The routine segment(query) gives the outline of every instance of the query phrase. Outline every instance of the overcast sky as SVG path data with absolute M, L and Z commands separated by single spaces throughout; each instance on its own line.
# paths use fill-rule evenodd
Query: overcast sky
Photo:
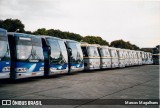
M 109 42 L 115 40 L 122 39 L 126 41 L 130 41 L 133 44 L 135 44 L 140 47 L 154 47 L 158 44 L 160 44 L 160 1 L 119 1 L 97 0 L 0 0 L 0 19 L 4 20 L 8 18 L 18 19 L 22 21 L 23 24 L 25 24 L 25 31 L 34 31 L 39 28 L 54 29 L 59 29 L 63 31 L 67 31 L 77 33 L 83 36 L 90 35 L 97 36 L 101 37 Z

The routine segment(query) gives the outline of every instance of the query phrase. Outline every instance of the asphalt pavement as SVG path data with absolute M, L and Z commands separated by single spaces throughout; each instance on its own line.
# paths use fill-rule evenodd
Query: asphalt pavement
M 157 108 L 160 106 L 154 105 L 100 105 L 102 104 L 96 105 L 95 103 L 99 101 L 104 101 L 113 99 L 113 101 L 118 99 L 120 100 L 135 99 L 159 99 L 159 65 L 144 65 L 142 66 L 129 67 L 120 69 L 112 69 L 92 71 L 78 72 L 74 73 L 70 75 L 65 74 L 61 75 L 57 75 L 49 77 L 41 77 L 24 79 L 16 81 L 4 80 L 0 80 L 0 99 L 51 99 L 58 100 L 77 99 L 81 100 L 86 99 L 84 103 L 77 105 L 54 105 L 34 106 L 29 106 L 29 107 L 35 107 L 40 108 L 38 107 L 71 108 L 126 108 Z M 10 106 L 11 107 L 22 107 L 22 106 Z M 9 107 L 7 106 L 0 106 L 1 107 Z M 28 106 L 23 106 L 24 107 L 28 107 Z

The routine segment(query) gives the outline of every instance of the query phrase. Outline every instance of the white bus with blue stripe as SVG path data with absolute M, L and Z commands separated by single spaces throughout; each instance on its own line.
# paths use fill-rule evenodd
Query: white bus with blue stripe
M 6 78 L 10 78 L 10 53 L 8 43 L 7 31 L 5 29 L 1 29 L 0 27 L 0 79 Z
M 72 40 L 65 39 L 65 41 L 64 39 L 68 52 L 68 60 L 69 68 L 68 73 L 70 73 L 84 70 L 84 64 L 83 55 L 80 44 L 79 42 Z
M 28 34 L 18 33 L 8 33 L 8 37 L 11 55 L 11 79 L 18 79 L 32 77 L 39 76 L 43 76 L 44 74 L 44 59 L 42 46 L 42 42 L 40 37 Z
M 45 60 L 44 64 L 46 65 L 44 66 L 45 76 L 47 76 L 57 74 L 68 73 L 68 55 L 67 50 L 65 45 L 64 40 L 63 40 L 59 38 L 48 36 L 41 36 L 42 38 L 42 43 L 44 55 Z

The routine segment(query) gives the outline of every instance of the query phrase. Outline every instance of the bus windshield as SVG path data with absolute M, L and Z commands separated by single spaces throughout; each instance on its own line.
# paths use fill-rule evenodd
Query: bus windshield
M 0 58 L 2 58 L 6 55 L 7 51 L 7 37 L 3 36 L 0 36 Z
M 120 49 L 118 54 L 121 59 L 123 56 L 123 50 L 122 52 Z
M 17 59 L 22 60 L 41 60 L 45 59 L 43 57 L 43 52 L 41 44 L 41 41 L 36 40 L 38 41 L 36 42 L 32 41 L 32 40 L 31 38 L 27 38 L 30 40 L 23 40 L 19 39 L 17 42 Z
M 78 43 L 76 44 L 78 52 L 77 55 L 77 62 L 82 62 L 83 60 L 83 54 L 81 48 L 80 43 Z
M 83 58 L 82 59 L 83 56 L 80 45 L 79 43 L 72 42 L 68 42 L 69 46 L 72 50 L 71 62 L 74 63 L 78 63 L 82 62 Z
M 112 49 L 111 48 L 111 53 L 112 57 L 117 57 L 117 53 L 116 50 Z
M 61 50 L 62 46 L 63 48 L 64 46 L 63 47 L 62 44 L 60 49 L 60 46 L 58 40 L 51 39 L 47 39 L 49 43 L 51 48 L 51 52 L 50 59 L 52 61 L 49 61 L 53 64 L 62 64 L 66 63 L 67 55 L 65 51 L 64 49 L 64 48 L 62 50 L 64 50 L 62 53 L 62 51 Z M 63 55 L 63 52 L 65 53 Z
M 99 57 L 98 51 L 96 47 L 92 46 L 89 46 L 88 49 L 88 55 L 92 57 Z
M 100 51 L 102 57 L 110 57 L 110 56 L 109 52 L 107 48 L 101 48 Z

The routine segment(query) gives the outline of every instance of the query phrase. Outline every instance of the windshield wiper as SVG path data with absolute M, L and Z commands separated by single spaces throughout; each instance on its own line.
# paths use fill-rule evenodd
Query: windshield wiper
M 59 64 L 63 64 L 67 62 L 66 61 L 61 51 L 60 52 L 59 58 L 57 59 L 57 61 L 56 59 L 55 59 L 51 57 L 51 63 Z M 56 60 L 56 61 L 55 61 L 53 60 Z M 58 60 L 57 62 L 58 59 L 59 60 L 59 62 Z
M 37 60 L 42 60 L 38 55 L 34 49 L 33 51 L 33 47 L 32 45 L 31 53 L 27 59 L 25 60 L 33 60 L 31 59 L 36 60 L 39 59 Z M 32 58 L 32 59 L 29 58 L 33 57 Z
M 77 52 L 77 61 L 76 59 L 77 63 L 81 63 L 82 61 L 82 59 L 79 52 Z

